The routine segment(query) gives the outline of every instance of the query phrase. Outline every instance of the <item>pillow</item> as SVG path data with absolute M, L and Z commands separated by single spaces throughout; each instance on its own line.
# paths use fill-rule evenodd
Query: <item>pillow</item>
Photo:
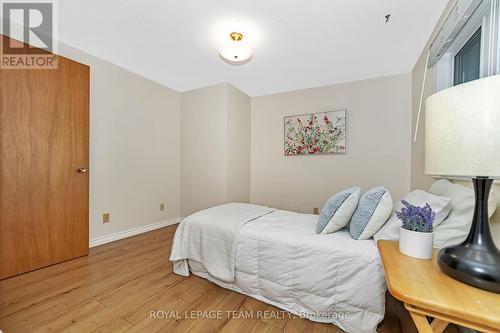
M 352 187 L 333 195 L 325 204 L 322 209 L 318 221 L 316 233 L 321 234 L 332 233 L 345 227 L 348 223 L 358 204 L 361 188 L 359 187 Z
M 358 206 L 355 211 L 350 222 L 350 234 L 353 239 L 362 240 L 368 239 L 371 237 L 382 227 L 389 217 L 392 211 L 393 205 L 392 198 L 389 192 L 385 187 L 379 186 L 365 192 L 360 199 Z
M 436 195 L 443 196 L 451 198 L 451 210 L 449 216 L 438 226 L 434 229 L 434 246 L 441 248 L 452 245 L 458 244 L 465 240 L 469 232 L 471 227 L 474 208 L 475 198 L 473 189 L 459 184 L 455 184 L 446 179 L 443 179 L 436 182 L 430 187 L 429 192 Z M 490 218 L 493 214 L 497 204 L 495 193 L 492 188 L 488 202 L 488 214 Z
M 402 223 L 396 216 L 395 211 L 399 211 L 404 207 L 400 200 L 404 200 L 416 206 L 424 206 L 425 204 L 429 204 L 435 213 L 435 218 L 433 224 L 434 228 L 443 222 L 450 212 L 451 208 L 451 198 L 443 197 L 432 194 L 422 190 L 415 190 L 406 195 L 397 202 L 395 203 L 393 212 L 386 224 L 373 236 L 374 240 L 377 241 L 380 239 L 395 240 L 399 239 L 399 229 Z

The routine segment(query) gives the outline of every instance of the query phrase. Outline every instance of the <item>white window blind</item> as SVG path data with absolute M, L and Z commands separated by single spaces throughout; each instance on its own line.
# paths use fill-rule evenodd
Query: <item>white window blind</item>
M 429 67 L 435 65 L 445 52 L 458 34 L 462 29 L 478 6 L 481 4 L 482 0 L 458 0 L 454 7 L 452 9 L 450 13 L 430 47 Z

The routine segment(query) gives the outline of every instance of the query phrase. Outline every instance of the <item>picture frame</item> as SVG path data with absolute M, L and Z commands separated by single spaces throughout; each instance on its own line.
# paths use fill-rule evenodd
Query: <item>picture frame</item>
M 346 143 L 347 129 L 346 114 L 347 112 L 344 108 L 339 110 L 328 111 L 288 116 L 284 116 L 284 156 L 319 155 L 344 154 L 347 152 Z

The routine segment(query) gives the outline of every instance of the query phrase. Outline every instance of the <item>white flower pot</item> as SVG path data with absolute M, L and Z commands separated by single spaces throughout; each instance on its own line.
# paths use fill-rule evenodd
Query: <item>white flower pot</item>
M 419 232 L 407 230 L 400 226 L 399 249 L 401 253 L 413 257 L 421 259 L 432 259 L 433 237 L 433 232 Z

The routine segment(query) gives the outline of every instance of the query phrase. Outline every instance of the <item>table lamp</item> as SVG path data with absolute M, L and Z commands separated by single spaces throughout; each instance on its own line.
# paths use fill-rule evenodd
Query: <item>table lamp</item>
M 475 206 L 471 229 L 465 241 L 460 244 L 444 248 L 439 251 L 437 258 L 440 269 L 449 276 L 457 280 L 484 290 L 500 293 L 500 251 L 494 244 L 490 230 L 488 212 L 488 197 L 494 178 L 500 178 L 500 74 L 469 82 L 446 89 L 432 95 L 426 100 L 425 127 L 425 174 L 465 178 L 472 178 L 475 196 Z

